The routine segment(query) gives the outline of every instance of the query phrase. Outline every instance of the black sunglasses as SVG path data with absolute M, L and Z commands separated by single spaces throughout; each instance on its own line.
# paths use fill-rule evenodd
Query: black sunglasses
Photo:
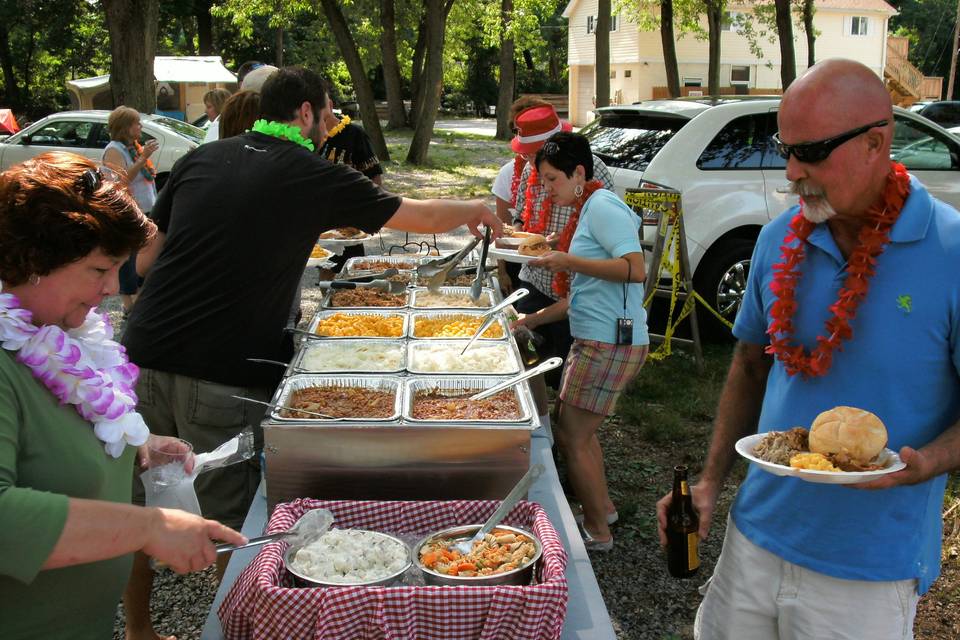
M 795 144 L 791 145 L 783 143 L 780 139 L 779 132 L 775 133 L 772 138 L 778 153 L 783 159 L 787 160 L 791 154 L 798 160 L 805 163 L 817 163 L 824 160 L 838 147 L 848 141 L 876 127 L 880 127 L 888 125 L 888 120 L 881 120 L 852 130 L 837 136 L 818 141 Z

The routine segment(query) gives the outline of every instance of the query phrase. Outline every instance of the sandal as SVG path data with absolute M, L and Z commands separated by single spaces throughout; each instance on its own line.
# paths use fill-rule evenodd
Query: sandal
M 606 522 L 608 526 L 611 526 L 618 522 L 619 517 L 617 512 L 615 511 L 606 515 Z M 578 525 L 583 526 L 584 519 L 584 515 L 582 511 L 574 514 L 574 518 Z
M 607 552 L 612 550 L 614 545 L 613 536 L 606 540 L 598 540 L 593 537 L 587 529 L 583 528 L 583 540 L 584 546 L 588 552 L 592 551 L 601 552 Z

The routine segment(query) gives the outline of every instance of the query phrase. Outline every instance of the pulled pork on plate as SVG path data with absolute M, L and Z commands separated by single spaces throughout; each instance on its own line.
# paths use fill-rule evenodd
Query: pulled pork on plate
M 797 454 L 808 452 L 808 430 L 802 427 L 796 427 L 785 432 L 775 431 L 767 433 L 764 437 L 755 447 L 753 453 L 759 458 L 764 461 L 785 466 L 790 466 L 790 458 Z

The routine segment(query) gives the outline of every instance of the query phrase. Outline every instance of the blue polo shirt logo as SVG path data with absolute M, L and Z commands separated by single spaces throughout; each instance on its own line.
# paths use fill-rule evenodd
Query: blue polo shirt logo
M 897 297 L 897 307 L 905 313 L 909 314 L 912 310 L 912 299 L 910 295 L 901 295 Z

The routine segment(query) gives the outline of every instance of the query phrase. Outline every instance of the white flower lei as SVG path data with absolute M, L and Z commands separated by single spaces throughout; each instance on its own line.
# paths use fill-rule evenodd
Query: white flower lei
M 32 313 L 22 308 L 16 296 L 3 292 L 0 282 L 0 347 L 17 353 L 16 360 L 29 368 L 34 376 L 44 384 L 62 404 L 72 404 L 83 418 L 93 423 L 96 437 L 105 443 L 105 450 L 112 457 L 119 458 L 127 444 L 138 447 L 147 441 L 149 431 L 142 417 L 136 411 L 137 398 L 134 389 L 140 370 L 128 360 L 124 347 L 113 340 L 113 330 L 105 316 L 91 309 L 81 327 L 67 331 L 52 325 L 37 327 L 31 323 Z

